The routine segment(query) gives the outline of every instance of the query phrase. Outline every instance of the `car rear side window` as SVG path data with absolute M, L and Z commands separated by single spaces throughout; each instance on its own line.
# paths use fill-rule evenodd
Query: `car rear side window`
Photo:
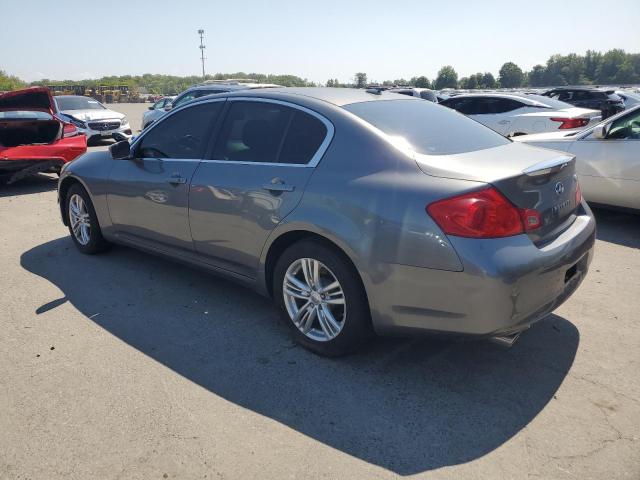
M 209 138 L 209 132 L 214 122 L 220 113 L 224 102 L 210 102 L 208 103 L 195 105 L 173 113 L 157 123 L 150 131 L 143 136 L 136 148 L 135 157 L 140 158 L 158 158 L 197 159 L 202 158 Z
M 309 163 L 322 144 L 327 135 L 327 127 L 317 118 L 301 111 L 296 111 L 293 116 L 278 160 L 279 163 L 298 164 L 305 164 Z
M 351 104 L 343 107 L 390 136 L 403 138 L 417 153 L 429 155 L 441 155 L 462 153 L 496 147 L 510 143 L 510 141 L 492 130 L 477 122 L 434 103 L 409 99 L 389 101 L 373 101 Z
M 319 149 L 327 134 L 326 126 L 318 119 L 302 111 L 279 104 L 268 102 L 237 101 L 232 103 L 224 122 L 212 158 L 219 160 L 268 163 L 307 164 Z

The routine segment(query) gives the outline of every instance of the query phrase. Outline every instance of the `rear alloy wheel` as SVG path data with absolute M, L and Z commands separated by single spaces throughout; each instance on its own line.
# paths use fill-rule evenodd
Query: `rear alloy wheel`
M 89 254 L 99 253 L 106 250 L 110 245 L 102 236 L 97 217 L 89 196 L 82 186 L 75 184 L 69 188 L 66 198 L 66 204 L 67 221 L 70 233 L 75 245 L 82 253 Z
M 292 330 L 297 340 L 305 347 L 317 353 L 327 356 L 339 356 L 351 352 L 372 335 L 368 303 L 360 280 L 356 271 L 344 256 L 323 243 L 314 241 L 302 241 L 290 247 L 282 255 L 278 261 L 274 273 L 274 297 L 282 310 L 284 319 Z
M 289 266 L 285 275 L 283 287 L 283 294 L 286 309 L 295 326 L 305 335 L 312 340 L 323 342 L 334 339 L 341 331 L 345 323 L 347 311 L 344 293 L 340 284 L 331 270 L 319 261 L 311 258 L 303 258 L 296 261 Z

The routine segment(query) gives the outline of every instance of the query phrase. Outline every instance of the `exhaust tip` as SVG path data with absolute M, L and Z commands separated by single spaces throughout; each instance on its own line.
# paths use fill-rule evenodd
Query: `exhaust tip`
M 513 345 L 517 340 L 522 332 L 518 332 L 511 335 L 498 336 L 490 337 L 489 341 L 503 348 L 507 349 L 513 346 Z

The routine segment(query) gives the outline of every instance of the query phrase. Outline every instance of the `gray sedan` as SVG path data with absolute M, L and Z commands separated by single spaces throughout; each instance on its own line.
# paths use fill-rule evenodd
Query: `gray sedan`
M 105 251 L 111 243 L 120 243 L 187 262 L 242 283 L 272 298 L 299 342 L 317 353 L 334 356 L 350 352 L 373 334 L 441 332 L 489 337 L 511 343 L 522 331 L 551 312 L 574 292 L 587 272 L 593 253 L 595 221 L 579 190 L 572 156 L 513 142 L 455 111 L 419 99 L 386 92 L 343 89 L 303 88 L 236 92 L 199 99 L 167 114 L 134 141 L 114 144 L 109 152 L 92 152 L 65 166 L 58 187 L 62 218 L 80 252 L 91 254 Z

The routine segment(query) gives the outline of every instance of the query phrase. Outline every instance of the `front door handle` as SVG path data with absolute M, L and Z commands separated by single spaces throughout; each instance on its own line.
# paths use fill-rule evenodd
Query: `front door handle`
M 186 178 L 182 177 L 179 173 L 174 173 L 167 181 L 168 183 L 176 185 L 181 184 L 185 184 L 186 182 Z
M 272 192 L 291 192 L 295 190 L 295 186 L 286 184 L 282 179 L 277 177 L 272 179 L 270 183 L 262 185 L 262 189 Z

